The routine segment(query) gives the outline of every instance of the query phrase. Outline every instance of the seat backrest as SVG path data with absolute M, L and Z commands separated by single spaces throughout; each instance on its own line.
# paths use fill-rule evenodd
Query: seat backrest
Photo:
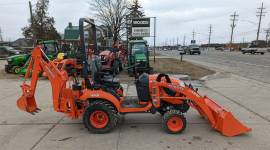
M 147 102 L 151 100 L 150 96 L 149 83 L 149 79 L 148 74 L 144 74 L 146 73 L 142 74 L 136 81 L 136 84 L 137 94 L 140 101 Z

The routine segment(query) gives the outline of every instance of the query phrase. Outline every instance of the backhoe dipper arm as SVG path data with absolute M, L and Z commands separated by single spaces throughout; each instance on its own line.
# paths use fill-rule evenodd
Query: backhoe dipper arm
M 66 83 L 68 79 L 68 76 L 66 72 L 60 72 L 54 63 L 53 63 L 47 58 L 46 54 L 42 51 L 41 47 L 37 46 L 38 47 L 35 47 L 32 53 L 32 57 L 29 64 L 25 77 L 25 81 L 28 77 L 32 73 L 30 86 L 24 82 L 21 86 L 23 93 L 23 95 L 18 99 L 17 104 L 18 108 L 22 110 L 33 114 L 33 113 L 38 111 L 38 110 L 35 98 L 35 94 L 37 83 L 40 73 L 41 72 L 43 71 L 47 73 L 49 81 L 50 81 L 52 88 L 53 102 L 54 110 L 56 111 L 60 111 L 61 97 L 61 93 L 62 89 L 66 87 Z

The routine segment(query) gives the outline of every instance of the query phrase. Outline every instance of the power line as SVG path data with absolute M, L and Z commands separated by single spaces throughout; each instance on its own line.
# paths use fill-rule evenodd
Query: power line
M 267 8 L 264 8 L 264 4 L 262 1 L 262 4 L 260 8 L 257 9 L 260 11 L 256 13 L 258 14 L 257 17 L 259 17 L 259 22 L 258 27 L 257 36 L 256 40 L 258 41 L 259 39 L 261 24 L 263 15 L 264 17 L 266 12 L 263 11 Z
M 238 21 L 237 18 L 238 17 L 240 16 L 238 15 L 237 14 L 235 11 L 233 15 L 231 15 L 231 22 L 232 20 L 231 29 L 231 35 L 230 40 L 230 44 L 231 46 L 233 42 L 233 38 L 234 30 L 236 26 L 236 21 Z

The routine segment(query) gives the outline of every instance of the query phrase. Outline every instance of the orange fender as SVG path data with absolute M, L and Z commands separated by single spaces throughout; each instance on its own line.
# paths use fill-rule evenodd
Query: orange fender
M 83 91 L 83 95 L 81 95 L 79 99 L 84 101 L 94 99 L 100 99 L 105 100 L 110 102 L 114 105 L 118 112 L 119 110 L 120 112 L 120 100 L 119 100 L 114 96 L 111 94 L 107 92 L 105 92 L 101 90 L 85 90 Z

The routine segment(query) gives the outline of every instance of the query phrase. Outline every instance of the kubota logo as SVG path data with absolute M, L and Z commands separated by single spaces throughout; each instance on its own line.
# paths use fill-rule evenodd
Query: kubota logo
M 95 94 L 91 94 L 91 97 L 99 97 L 99 94 L 97 93 L 93 93 Z

